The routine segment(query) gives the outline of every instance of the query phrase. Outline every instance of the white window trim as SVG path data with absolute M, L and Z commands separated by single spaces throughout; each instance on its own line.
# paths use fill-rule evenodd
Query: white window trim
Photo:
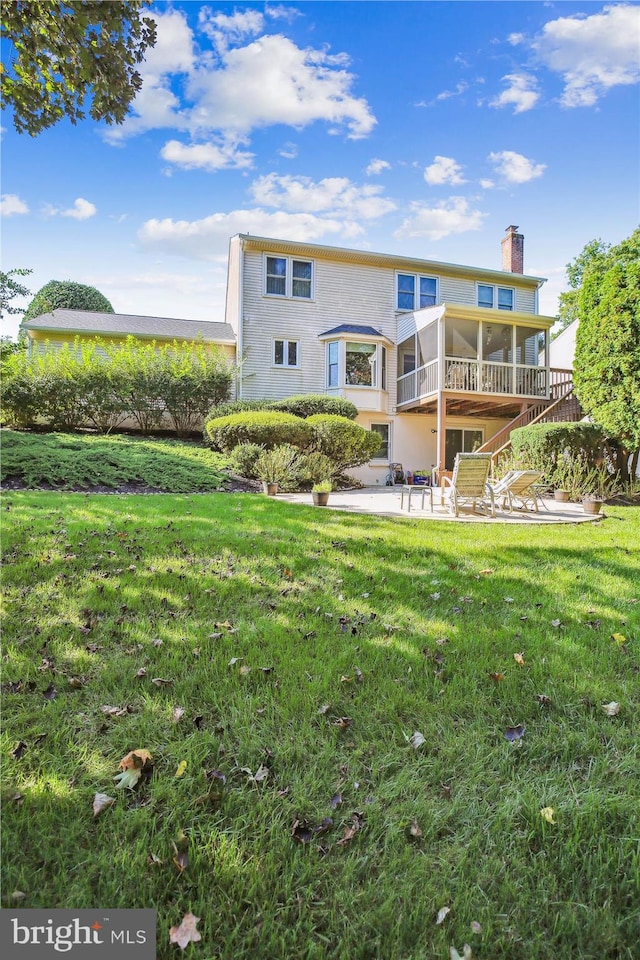
M 421 278 L 431 280 L 435 280 L 436 284 L 435 304 L 429 306 L 434 306 L 440 303 L 440 277 L 424 273 L 416 273 L 412 271 L 397 270 L 395 273 L 395 291 L 394 295 L 395 309 L 396 313 L 406 313 L 415 312 L 421 309 L 429 309 L 429 307 L 423 308 L 419 306 L 420 291 L 419 290 L 419 282 Z M 406 276 L 412 276 L 415 282 L 414 287 L 414 308 L 402 308 L 398 306 L 399 280 L 399 275 Z
M 497 284 L 485 283 L 481 281 L 476 281 L 476 305 L 482 309 L 491 309 L 505 313 L 511 313 L 516 311 L 516 288 L 503 284 Z M 484 307 L 479 301 L 479 286 L 492 288 L 493 292 L 493 303 L 491 308 Z M 498 306 L 498 290 L 509 290 L 512 294 L 512 306 L 510 310 L 504 309 Z
M 315 278 L 316 268 L 314 260 L 306 257 L 290 256 L 272 252 L 265 252 L 263 255 L 263 296 L 277 300 L 295 300 L 301 302 L 312 302 L 315 298 Z M 285 294 L 268 293 L 267 288 L 267 258 L 271 258 L 282 259 L 286 261 L 285 282 Z M 311 264 L 311 272 L 310 297 L 304 297 L 294 296 L 292 292 L 293 286 L 293 261 L 303 262 Z
M 288 370 L 300 369 L 300 343 L 299 339 L 294 339 L 283 337 L 274 337 L 272 341 L 271 362 L 271 366 L 277 370 L 290 369 Z M 275 346 L 277 342 L 283 342 L 283 359 L 288 362 L 288 350 L 289 344 L 296 343 L 296 354 L 297 360 L 296 364 L 291 364 L 284 362 L 281 364 L 276 363 L 275 356 Z
M 381 393 L 388 393 L 389 373 L 388 369 L 389 359 L 389 349 L 386 343 L 374 338 L 363 335 L 359 337 L 355 334 L 343 334 L 338 337 L 327 340 L 325 348 L 325 390 L 375 390 Z M 367 343 L 376 347 L 375 358 L 376 378 L 377 382 L 373 385 L 361 384 L 346 384 L 346 343 Z M 329 343 L 338 343 L 338 383 L 334 385 L 329 384 Z M 386 364 L 385 375 L 387 386 L 382 387 L 382 372 L 383 348 L 386 352 Z
M 393 425 L 391 421 L 385 421 L 378 420 L 370 422 L 369 427 L 370 432 L 374 432 L 373 429 L 374 426 L 383 426 L 387 427 L 388 433 L 388 441 L 387 443 L 388 449 L 386 458 L 372 458 L 370 462 L 375 465 L 384 464 L 393 462 L 393 458 L 392 454 L 393 450 Z

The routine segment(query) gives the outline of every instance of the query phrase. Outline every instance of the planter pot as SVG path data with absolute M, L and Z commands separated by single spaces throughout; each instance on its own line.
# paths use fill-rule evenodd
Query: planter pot
M 329 497 L 329 492 L 312 492 L 312 496 L 314 505 L 321 506 L 327 506 Z
M 585 513 L 591 515 L 596 515 L 599 513 L 602 506 L 602 501 L 598 500 L 592 500 L 585 499 L 583 502 L 583 508 Z
M 565 490 L 554 490 L 554 500 L 558 502 L 569 502 L 569 492 Z
M 263 481 L 263 492 L 269 496 L 277 496 L 279 486 L 277 482 L 269 482 Z

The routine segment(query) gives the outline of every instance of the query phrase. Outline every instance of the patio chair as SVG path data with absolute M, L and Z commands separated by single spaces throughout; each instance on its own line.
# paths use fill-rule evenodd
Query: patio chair
M 494 493 L 488 482 L 488 478 L 491 464 L 491 454 L 477 453 L 458 453 L 455 460 L 452 478 L 444 475 L 441 490 L 441 503 L 448 501 L 449 509 L 458 518 L 460 506 L 464 503 L 471 503 L 471 509 L 475 512 L 482 510 L 495 517 L 495 510 Z
M 533 470 L 511 470 L 498 482 L 492 485 L 495 501 L 502 500 L 502 509 L 508 509 L 511 513 L 515 508 L 526 511 L 531 509 L 538 513 L 541 498 L 535 487 L 540 481 L 542 476 L 541 472 Z

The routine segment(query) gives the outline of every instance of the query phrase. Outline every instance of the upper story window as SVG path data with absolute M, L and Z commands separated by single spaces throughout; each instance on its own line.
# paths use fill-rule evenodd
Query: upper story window
M 437 278 L 411 274 L 399 274 L 397 276 L 397 297 L 396 302 L 398 310 L 416 310 L 437 304 L 438 290 Z
M 289 257 L 283 257 L 266 255 L 265 260 L 265 291 L 267 295 L 284 297 L 289 298 L 312 299 L 313 267 L 313 262 Z
M 273 343 L 273 365 L 280 367 L 299 367 L 299 341 L 282 339 L 275 339 Z
M 487 308 L 512 311 L 514 308 L 514 289 L 510 288 L 484 284 L 477 284 L 477 300 L 478 306 Z

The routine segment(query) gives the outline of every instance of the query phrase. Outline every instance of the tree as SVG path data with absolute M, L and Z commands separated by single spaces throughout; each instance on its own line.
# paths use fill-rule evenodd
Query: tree
M 622 443 L 628 451 L 636 452 L 631 462 L 635 465 L 640 447 L 640 228 L 617 246 L 608 248 L 586 265 L 582 275 L 577 301 L 578 324 L 574 365 L 574 381 L 577 396 L 585 412 L 611 437 Z
M 16 307 L 9 302 L 16 297 L 28 297 L 32 292 L 22 284 L 13 279 L 14 276 L 27 276 L 33 272 L 30 268 L 13 268 L 6 272 L 0 270 L 0 320 L 4 317 L 5 313 L 14 315 L 24 312 L 24 308 Z
M 572 261 L 566 265 L 567 282 L 572 289 L 559 295 L 558 324 L 554 325 L 553 340 L 578 317 L 578 298 L 584 275 L 586 270 L 595 265 L 606 255 L 610 248 L 610 244 L 605 243 L 599 239 L 594 239 L 585 245 L 581 253 Z
M 27 308 L 23 319 L 27 321 L 44 314 L 60 308 L 83 310 L 98 312 L 115 313 L 114 309 L 110 302 L 95 288 L 72 281 L 60 281 L 52 280 L 39 290 Z
M 67 116 L 74 125 L 85 117 L 84 102 L 90 98 L 89 115 L 96 120 L 104 120 L 109 124 L 122 123 L 135 96 L 142 86 L 142 79 L 135 67 L 143 61 L 145 50 L 156 43 L 156 26 L 153 18 L 141 17 L 142 8 L 149 5 L 150 0 L 68 0 L 44 0 L 40 2 L 13 0 L 2 4 L 1 29 L 3 44 L 12 49 L 11 69 L 3 62 L 1 85 L 2 107 L 12 106 L 15 129 L 34 136 Z

